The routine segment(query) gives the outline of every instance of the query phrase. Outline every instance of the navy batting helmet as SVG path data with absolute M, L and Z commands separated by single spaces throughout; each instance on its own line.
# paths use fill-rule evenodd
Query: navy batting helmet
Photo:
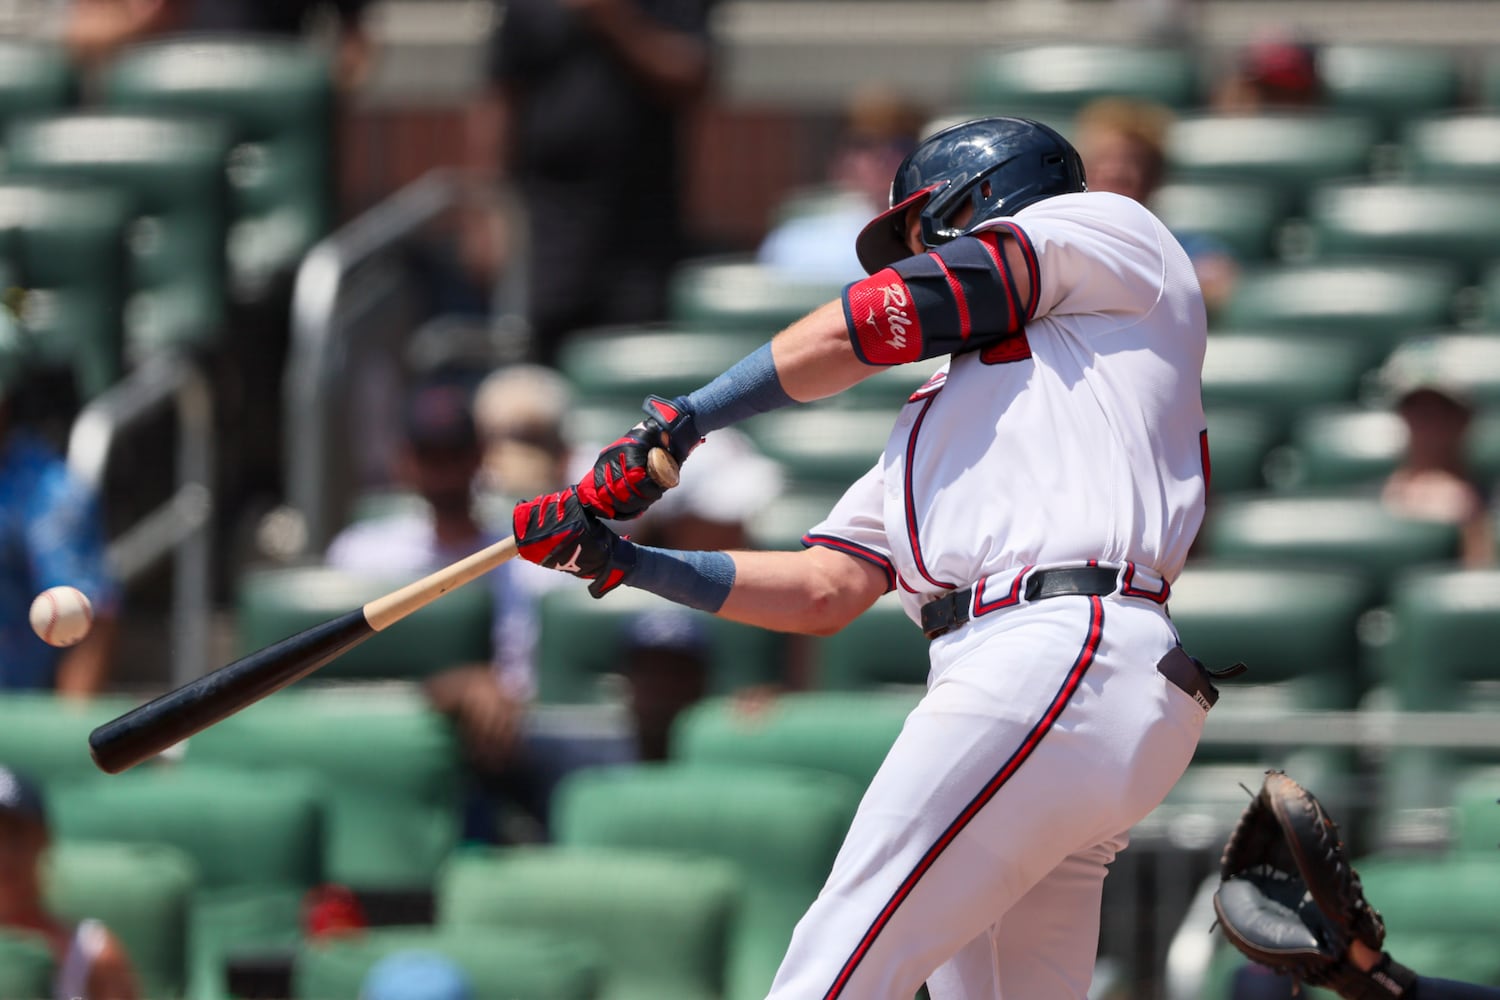
M 1012 214 L 1042 199 L 1086 189 L 1083 163 L 1075 148 L 1055 130 L 1037 121 L 1008 117 L 990 117 L 972 120 L 938 131 L 919 144 L 898 167 L 891 187 L 890 208 L 869 223 L 855 242 L 860 262 L 870 274 L 911 254 L 905 237 L 904 217 L 911 206 L 921 204 L 921 239 L 928 248 L 950 241 L 983 222 Z M 973 206 L 973 214 L 961 230 L 950 223 L 965 204 Z

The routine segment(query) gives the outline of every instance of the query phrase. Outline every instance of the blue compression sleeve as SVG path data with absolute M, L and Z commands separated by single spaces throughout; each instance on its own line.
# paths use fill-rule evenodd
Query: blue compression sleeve
M 635 546 L 635 564 L 625 581 L 626 585 L 651 592 L 679 604 L 709 612 L 717 612 L 728 597 L 736 576 L 733 559 L 726 552 L 684 551 L 667 550 L 646 546 Z
M 775 369 L 770 344 L 766 343 L 706 385 L 690 393 L 686 398 L 687 407 L 693 415 L 698 433 L 704 434 L 738 422 L 753 415 L 791 405 L 795 402 L 783 389 Z

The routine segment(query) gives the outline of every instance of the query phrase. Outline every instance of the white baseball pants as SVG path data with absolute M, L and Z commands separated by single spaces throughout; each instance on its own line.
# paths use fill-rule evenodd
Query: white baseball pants
M 976 619 L 932 642 L 929 686 L 866 792 L 825 886 L 798 926 L 768 996 L 773 1000 L 909 1000 L 925 981 L 934 1000 L 1085 1000 L 1096 956 L 1102 885 L 1107 866 L 1127 842 L 1129 829 L 1157 806 L 1184 771 L 1199 740 L 1207 707 L 1161 675 L 1155 666 L 1178 638 L 1161 606 L 1137 597 L 1074 595 L 1019 604 Z

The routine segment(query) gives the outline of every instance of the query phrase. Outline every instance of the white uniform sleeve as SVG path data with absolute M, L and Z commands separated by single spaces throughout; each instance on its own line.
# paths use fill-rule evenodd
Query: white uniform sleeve
M 1036 299 L 1031 315 L 1103 314 L 1118 317 L 1148 315 L 1161 297 L 1166 273 L 1161 231 L 1150 212 L 1131 199 L 1112 194 L 1092 193 L 1053 197 L 1020 212 L 1012 221 L 1029 261 L 1035 258 L 1032 277 Z
M 870 563 L 880 569 L 887 577 L 887 591 L 894 590 L 896 583 L 896 574 L 883 515 L 884 497 L 882 466 L 878 462 L 846 491 L 826 518 L 803 536 L 803 544 L 807 546 L 823 546 L 837 550 Z

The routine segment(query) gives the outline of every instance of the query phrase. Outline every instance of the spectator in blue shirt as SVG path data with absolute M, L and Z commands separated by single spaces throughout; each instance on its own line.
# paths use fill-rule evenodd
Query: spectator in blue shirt
M 106 565 L 104 531 L 98 497 L 70 472 L 63 457 L 41 437 L 12 421 L 9 399 L 24 375 L 17 351 L 6 349 L 0 359 L 0 689 L 50 689 L 71 696 L 87 696 L 102 690 L 108 678 L 116 635 L 117 587 Z M 76 646 L 61 650 L 45 644 L 29 627 L 29 608 L 37 593 L 56 585 L 70 585 L 85 593 L 94 607 L 95 621 L 89 636 Z

